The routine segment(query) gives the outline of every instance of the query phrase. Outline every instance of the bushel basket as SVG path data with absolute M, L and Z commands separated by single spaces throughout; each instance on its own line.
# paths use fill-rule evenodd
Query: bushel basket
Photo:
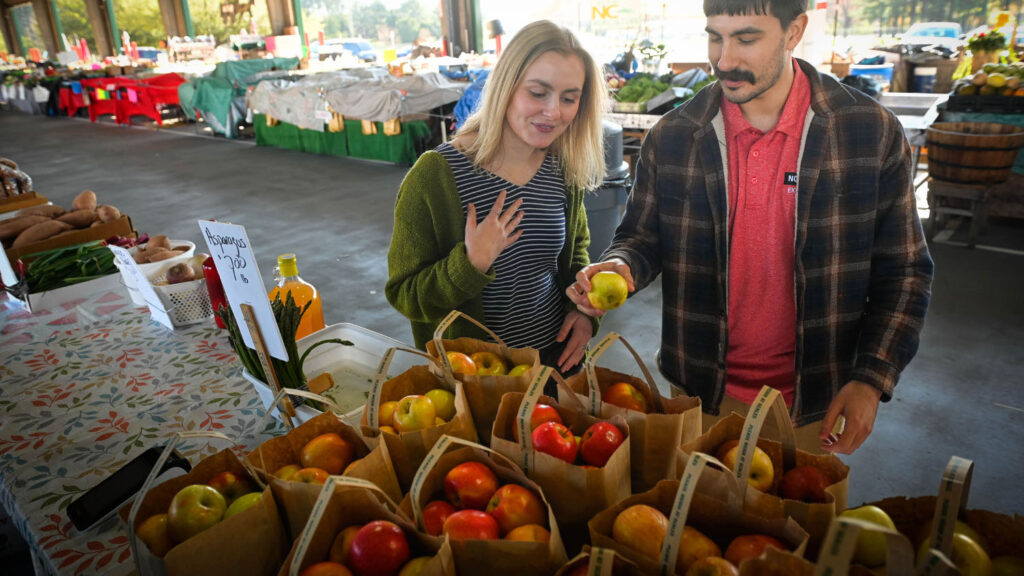
M 1018 151 L 1024 142 L 1024 129 L 1007 124 L 972 122 L 951 122 L 947 123 L 933 123 L 927 130 L 928 168 L 930 176 L 936 179 L 959 183 L 978 184 L 1001 182 L 1007 180 L 1014 165 Z

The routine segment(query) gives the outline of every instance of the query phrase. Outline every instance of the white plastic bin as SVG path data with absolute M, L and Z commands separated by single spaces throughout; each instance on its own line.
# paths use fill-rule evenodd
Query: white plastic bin
M 341 323 L 327 326 L 323 329 L 299 340 L 297 346 L 300 355 L 313 344 L 322 340 L 335 338 L 351 341 L 353 346 L 328 344 L 318 347 L 307 357 L 304 366 L 306 377 L 310 379 L 324 372 L 330 372 L 335 386 L 324 394 L 345 412 L 342 417 L 346 422 L 358 426 L 371 385 L 381 359 L 388 349 L 395 347 L 413 348 L 413 346 L 353 324 Z M 397 353 L 389 369 L 389 376 L 395 376 L 418 364 L 425 364 L 426 360 L 419 356 L 406 353 Z M 256 378 L 243 369 L 243 376 L 252 383 L 265 407 L 269 407 L 275 394 L 268 384 Z M 307 421 L 321 413 L 305 405 L 296 406 L 297 418 L 296 425 Z M 275 408 L 274 417 L 280 419 L 280 412 Z
M 185 240 L 174 240 L 169 240 L 172 247 L 177 247 L 184 246 L 188 248 L 186 252 L 173 258 L 153 263 L 144 263 L 138 265 L 143 274 L 148 278 L 157 270 L 169 264 L 172 265 L 186 260 L 190 258 L 194 255 L 196 246 L 192 242 Z M 131 276 L 122 270 L 121 273 L 122 281 L 126 288 L 133 303 L 138 306 L 147 306 L 146 300 L 136 286 Z M 134 255 L 137 251 L 138 247 L 133 247 L 128 250 L 130 254 Z M 115 264 L 120 269 L 115 258 Z

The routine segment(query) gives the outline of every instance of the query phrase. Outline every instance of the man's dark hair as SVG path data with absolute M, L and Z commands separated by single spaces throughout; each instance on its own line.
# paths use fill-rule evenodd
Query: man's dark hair
M 783 29 L 787 28 L 798 16 L 806 11 L 807 0 L 704 0 L 703 9 L 706 16 L 728 15 L 732 16 L 739 15 L 772 15 L 779 20 Z

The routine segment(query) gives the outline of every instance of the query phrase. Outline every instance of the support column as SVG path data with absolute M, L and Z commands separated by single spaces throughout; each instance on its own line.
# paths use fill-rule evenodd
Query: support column
M 465 51 L 474 51 L 479 52 L 483 49 L 482 34 L 482 26 L 480 22 L 479 8 L 477 0 L 442 0 L 442 33 L 448 45 L 448 55 L 455 57 Z
M 266 0 L 271 29 L 273 35 L 283 35 L 285 27 L 296 26 L 295 13 L 295 6 L 291 0 Z
M 176 36 L 180 37 L 188 35 L 183 13 L 182 8 L 182 3 L 176 0 L 158 0 L 158 4 L 160 9 L 166 35 L 171 37 Z
M 104 0 L 84 0 L 88 19 L 91 24 L 96 45 L 96 55 L 102 57 L 115 55 L 114 48 L 113 34 L 111 29 L 110 22 L 107 16 L 107 9 Z
M 193 23 L 190 13 L 189 0 L 180 0 L 180 7 L 184 23 L 186 34 L 190 37 L 195 38 L 195 33 Z
M 10 12 L 10 8 L 4 6 L 0 6 L 0 29 L 2 29 L 3 38 L 6 46 L 9 53 L 17 55 L 24 55 L 21 49 L 20 42 L 14 25 L 13 16 Z
M 57 32 L 56 18 L 49 0 L 31 0 L 32 8 L 41 33 L 44 46 L 49 55 L 50 59 L 55 59 L 61 45 Z

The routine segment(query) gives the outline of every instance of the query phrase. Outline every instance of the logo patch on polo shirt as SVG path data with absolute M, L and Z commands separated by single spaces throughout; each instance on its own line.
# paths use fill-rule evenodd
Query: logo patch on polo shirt
M 786 172 L 784 176 L 784 182 L 785 192 L 788 194 L 795 194 L 797 189 L 797 172 Z

